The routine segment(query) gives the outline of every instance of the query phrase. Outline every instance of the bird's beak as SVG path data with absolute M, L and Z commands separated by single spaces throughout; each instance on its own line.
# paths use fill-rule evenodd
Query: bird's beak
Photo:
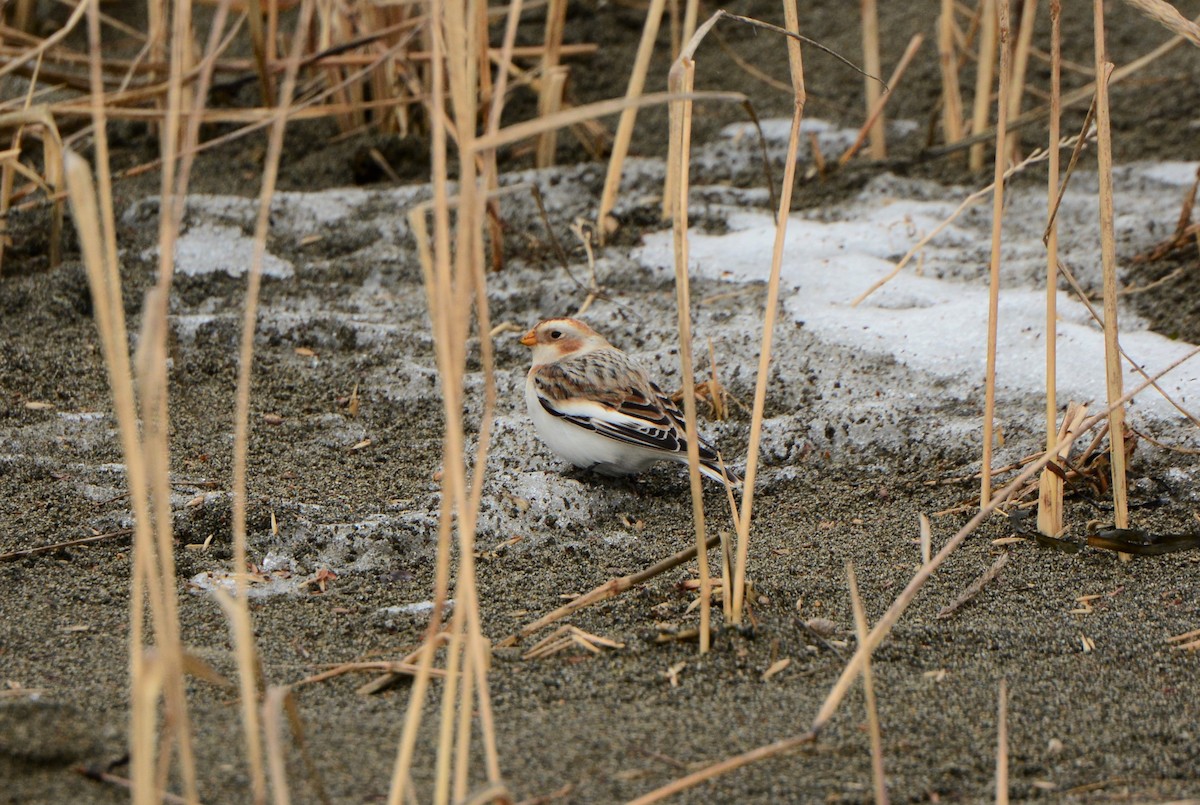
M 537 342 L 536 334 L 534 330 L 531 330 L 521 337 L 520 342 L 523 345 L 529 347 L 533 347 Z

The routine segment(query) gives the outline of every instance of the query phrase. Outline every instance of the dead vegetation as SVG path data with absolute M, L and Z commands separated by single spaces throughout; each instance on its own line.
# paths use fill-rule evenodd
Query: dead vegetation
M 699 653 L 710 651 L 716 621 L 735 627 L 752 620 L 748 560 L 753 545 L 756 482 L 786 233 L 807 94 L 796 4 L 785 1 L 783 28 L 718 12 L 702 23 L 694 0 L 672 18 L 676 56 L 667 93 L 644 94 L 646 69 L 667 4 L 652 0 L 625 97 L 576 107 L 569 101 L 570 61 L 592 47 L 562 42 L 566 2 L 547 2 L 539 46 L 517 46 L 517 32 L 527 26 L 521 0 L 506 6 L 475 0 L 405 4 L 219 0 L 201 13 L 185 0 L 149 3 L 145 31 L 108 18 L 100 2 L 78 2 L 54 31 L 35 33 L 31 2 L 11 3 L 0 47 L 0 76 L 22 76 L 28 91 L 5 104 L 0 126 L 11 137 L 0 157 L 0 214 L 28 205 L 52 205 L 49 264 L 60 261 L 62 202 L 69 195 L 111 385 L 134 515 L 129 779 L 101 772 L 100 781 L 129 787 L 135 802 L 200 800 L 185 676 L 204 671 L 181 642 L 169 486 L 168 345 L 173 245 L 186 209 L 189 174 L 196 154 L 265 129 L 268 137 L 239 360 L 234 442 L 232 594 L 217 590 L 236 647 L 238 696 L 252 800 L 286 802 L 292 787 L 283 758 L 285 729 L 299 740 L 305 731 L 291 691 L 356 670 L 412 678 L 387 801 L 416 800 L 411 781 L 415 746 L 434 678 L 441 679 L 435 784 L 425 795 L 436 802 L 510 802 L 516 797 L 506 786 L 495 733 L 489 688 L 492 645 L 479 611 L 475 540 L 496 400 L 487 268 L 498 268 L 500 150 L 511 145 L 534 149 L 538 166 L 553 165 L 558 133 L 567 129 L 597 155 L 608 146 L 607 118 L 618 114 L 609 168 L 587 251 L 615 232 L 614 207 L 638 109 L 660 103 L 671 108 L 670 146 L 662 209 L 673 225 L 683 405 L 689 430 L 695 431 L 698 399 L 719 420 L 733 404 L 749 409 L 749 449 L 741 498 L 725 490 L 733 533 L 709 534 L 693 439 L 688 440 L 695 545 L 641 572 L 615 579 L 530 622 L 496 648 L 514 645 L 591 604 L 618 596 L 670 568 L 698 559 L 697 626 L 671 634 L 696 638 Z M 261 678 L 247 590 L 257 577 L 247 558 L 246 483 L 255 323 L 272 199 L 287 125 L 317 116 L 333 118 L 344 134 L 373 129 L 423 136 L 430 143 L 432 200 L 409 213 L 423 269 L 443 399 L 445 442 L 433 610 L 422 646 L 401 660 L 353 663 L 293 682 Z M 945 154 L 963 148 L 977 173 L 993 157 L 993 207 L 989 356 L 975 515 L 934 554 L 924 528 L 924 554 L 917 573 L 873 626 L 866 619 L 852 567 L 846 569 L 855 605 L 856 648 L 817 716 L 792 735 L 692 772 L 635 800 L 651 803 L 738 768 L 814 743 L 860 677 L 865 685 L 876 802 L 888 799 L 870 659 L 930 577 L 991 514 L 1036 505 L 1041 536 L 1062 538 L 1064 494 L 1111 497 L 1115 523 L 1088 544 L 1116 550 L 1155 554 L 1165 542 L 1131 529 L 1125 465 L 1134 441 L 1123 422 L 1124 405 L 1177 365 L 1158 368 L 1133 390 L 1123 386 L 1118 326 L 1108 90 L 1138 68 L 1114 69 L 1105 52 L 1103 4 L 1095 2 L 1095 64 L 1078 68 L 1086 84 L 1061 93 L 1058 25 L 1049 46 L 1052 82 L 1045 90 L 1029 85 L 1029 62 L 1041 56 L 1031 33 L 1038 3 L 1025 2 L 1015 17 L 1008 0 L 983 0 L 969 7 L 945 1 L 936 31 Z M 793 110 L 752 401 L 743 407 L 720 383 L 717 352 L 709 345 L 709 375 L 695 383 L 688 264 L 688 197 L 692 115 L 699 100 L 743 104 L 741 93 L 695 89 L 694 72 L 716 28 L 749 23 L 789 56 Z M 1009 468 L 992 468 L 996 312 L 1005 183 L 1022 165 L 1048 159 L 1046 448 Z M 1055 210 L 1071 171 L 1058 183 L 1058 149 L 1090 142 L 1091 131 L 1061 143 L 1057 126 L 1062 107 L 1094 102 L 1104 257 L 1103 327 L 1108 348 L 1106 405 L 1059 408 L 1054 379 L 1054 288 L 1069 272 L 1055 252 Z M 121 292 L 106 127 L 121 119 L 151 122 L 160 141 L 160 159 L 134 169 L 162 171 L 159 278 L 142 311 L 137 353 L 130 355 Z M 886 155 L 883 109 L 914 58 L 935 58 L 914 39 L 883 89 L 868 75 L 862 132 L 837 163 Z M 566 624 L 523 651 L 525 661 L 541 660 L 565 651 L 621 651 L 623 643 Z M 1199 243 L 1193 218 L 1194 185 L 1170 240 L 1146 256 L 1152 260 Z M 501 126 L 505 103 L 518 85 L 537 92 L 537 117 Z M 477 360 L 485 380 L 482 419 L 464 422 L 468 359 Z M 1017 126 L 1037 115 L 1051 119 L 1050 143 L 1024 157 Z M 997 800 L 1007 792 L 1006 687 L 1001 683 L 997 734 Z M 213 87 L 248 82 L 258 88 L 253 106 L 210 106 Z M 865 3 L 863 64 L 871 75 L 882 69 L 873 3 Z M 943 615 L 950 617 L 1001 571 L 1003 555 Z M 1155 3 L 1144 3 L 1184 38 L 1195 34 Z M 592 263 L 584 309 L 604 294 Z M 1169 638 L 1176 649 L 1196 649 L 1195 631 Z M 962 70 L 974 61 L 974 93 L 964 99 Z M 762 673 L 763 681 L 784 672 L 790 658 L 779 658 Z M 106 37 L 119 37 L 134 52 L 114 55 Z M 306 582 L 322 592 L 337 576 L 319 574 Z M 26 154 L 30 140 L 41 143 L 40 171 Z M 210 123 L 232 124 L 231 131 L 204 139 Z M 719 547 L 720 574 L 711 575 L 709 551 Z M 1195 538 L 1184 534 L 1174 544 L 1192 548 Z M 315 771 L 307 784 L 323 792 Z M 468 452 L 467 426 L 477 435 Z

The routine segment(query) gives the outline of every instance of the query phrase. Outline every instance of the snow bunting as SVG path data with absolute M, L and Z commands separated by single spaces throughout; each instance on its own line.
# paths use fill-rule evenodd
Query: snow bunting
M 526 381 L 526 403 L 538 434 L 551 450 L 575 466 L 615 476 L 638 473 L 661 459 L 688 463 L 685 418 L 674 402 L 654 383 L 640 365 L 583 322 L 568 317 L 544 320 L 520 339 L 520 343 L 532 349 L 533 364 Z M 729 469 L 723 473 L 716 449 L 702 438 L 699 442 L 700 472 L 719 482 L 741 483 Z

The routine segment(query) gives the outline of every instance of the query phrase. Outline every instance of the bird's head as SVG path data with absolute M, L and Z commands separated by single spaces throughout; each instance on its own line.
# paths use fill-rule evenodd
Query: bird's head
M 582 321 L 569 318 L 555 318 L 542 321 L 520 338 L 520 343 L 533 349 L 533 361 L 536 366 L 553 362 L 569 356 L 612 347 L 607 340 Z

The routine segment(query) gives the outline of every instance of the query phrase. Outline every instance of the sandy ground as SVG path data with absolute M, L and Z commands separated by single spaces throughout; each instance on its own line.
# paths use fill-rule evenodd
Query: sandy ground
M 973 470 L 978 439 L 947 440 L 946 430 L 977 421 L 979 399 L 944 395 L 936 380 L 887 361 L 835 347 L 788 321 L 777 330 L 778 360 L 767 403 L 770 426 L 751 550 L 755 628 L 721 630 L 706 658 L 691 643 L 656 643 L 659 634 L 695 624 L 685 567 L 570 619 L 571 624 L 625 644 L 595 657 L 579 649 L 534 662 L 497 650 L 490 680 L 504 774 L 517 797 L 572 803 L 621 801 L 742 750 L 805 731 L 855 645 L 844 563 L 853 561 L 872 621 L 891 603 L 918 564 L 916 515 L 950 508 L 974 495 L 973 486 L 940 483 Z M 399 657 L 415 647 L 425 623 L 420 612 L 394 611 L 430 598 L 441 417 L 420 275 L 402 213 L 427 192 L 419 186 L 280 199 L 271 246 L 280 276 L 266 281 L 256 357 L 250 484 L 251 555 L 293 592 L 260 597 L 252 605 L 266 680 L 287 684 L 346 660 Z M 1012 531 L 999 518 L 981 529 L 933 579 L 874 657 L 886 762 L 893 801 L 981 801 L 993 797 L 998 681 L 1009 681 L 1010 778 L 1014 800 L 1150 801 L 1200 797 L 1198 654 L 1171 650 L 1164 639 L 1200 627 L 1196 552 L 1122 563 L 1106 552 L 1061 553 L 1027 543 L 992 545 Z M 127 527 L 121 459 L 85 281 L 77 261 L 47 273 L 37 248 L 38 220 L 22 219 L 0 285 L 4 338 L 0 359 L 0 554 Z M 123 756 L 127 711 L 128 537 L 0 563 L 0 679 L 40 693 L 0 698 L 0 798 L 21 803 L 120 802 L 126 794 L 71 773 L 73 764 L 105 766 Z M 529 435 L 518 390 L 529 358 L 510 335 L 497 343 L 499 416 L 481 526 L 479 575 L 487 634 L 498 639 L 576 594 L 682 549 L 692 537 L 685 475 L 665 465 L 628 484 L 564 471 Z M 179 277 L 172 307 L 172 455 L 181 620 L 187 645 L 222 672 L 233 674 L 227 625 L 215 601 L 195 588 L 229 566 L 231 411 L 243 282 L 237 250 Z M 357 696 L 358 675 L 303 688 L 298 696 L 315 762 L 333 802 L 383 801 L 409 690 Z M 611 299 L 593 307 L 592 322 L 676 388 L 672 285 L 630 257 L 643 234 L 657 228 L 653 162 L 647 162 L 617 211 L 628 226 L 597 268 Z M 870 768 L 862 698 L 856 691 L 815 746 L 719 779 L 678 798 L 688 802 L 870 801 Z M 1200 159 L 1195 92 L 1200 65 L 1194 51 L 1175 55 L 1118 95 L 1118 158 Z M 584 293 L 558 265 L 529 200 L 517 195 L 507 208 L 509 265 L 491 281 L 492 318 L 519 326 L 578 307 Z M 249 798 L 233 692 L 196 680 L 189 686 L 205 802 L 237 802 Z M 1190 529 L 1197 506 L 1192 457 L 1139 446 L 1132 469 L 1136 524 L 1158 532 Z M 732 395 L 748 401 L 762 293 L 752 286 L 698 306 L 698 343 L 711 336 Z M 235 243 L 251 224 L 253 157 L 240 153 L 200 169 L 200 190 L 227 194 L 197 200 L 189 226 Z M 153 185 L 132 183 L 120 187 L 127 311 L 135 320 L 153 263 Z M 585 264 L 566 227 L 594 208 L 604 168 L 588 164 L 519 179 L 538 182 L 580 278 Z M 288 187 L 349 185 L 358 143 L 325 150 L 296 147 L 287 166 Z M 855 125 L 858 86 L 816 55 L 807 57 L 813 114 Z M 1179 284 L 1131 297 L 1136 310 L 1171 334 L 1195 338 L 1197 318 Z M 579 39 L 601 39 L 616 59 L 635 37 L 631 12 L 608 8 L 572 29 Z M 884 169 L 874 165 L 798 188 L 798 208 L 844 200 Z M 966 181 L 959 167 L 916 158 L 923 140 L 915 134 L 897 145 L 893 173 Z M 936 94 L 933 59 L 923 60 L 896 112 L 924 124 Z M 825 7 L 805 23 L 807 34 L 852 53 L 853 16 Z M 1163 37 L 1119 5 L 1115 58 L 1146 51 Z M 932 15 L 885 9 L 887 65 Z M 1039 402 L 1032 398 L 1012 416 L 1005 457 L 1036 448 Z M 744 455 L 749 417 L 735 409 L 732 420 L 705 425 L 727 454 Z M 936 616 L 1006 550 L 1010 557 L 998 578 L 948 619 Z M 755 173 L 714 159 L 695 184 L 756 185 Z M 781 76 L 783 60 L 734 29 L 728 39 Z M 1070 522 L 1112 519 L 1102 497 L 1073 500 Z M 317 801 L 296 752 L 290 766 L 295 801 Z M 415 778 L 424 791 L 432 776 L 431 730 L 421 740 Z M 962 513 L 933 518 L 935 549 L 967 519 Z M 722 496 L 710 489 L 705 499 L 713 528 L 729 527 Z M 299 583 L 323 567 L 339 574 L 322 594 Z M 881 386 L 928 392 L 910 404 L 876 396 Z M 831 620 L 837 631 L 821 642 L 803 627 L 812 617 Z M 699 280 L 696 299 L 727 294 L 730 284 Z M 577 92 L 590 93 L 603 65 L 580 70 Z M 1072 41 L 1084 61 L 1091 30 L 1076 20 Z M 1168 274 L 1160 265 L 1127 272 L 1130 283 Z M 763 112 L 781 111 L 781 97 L 756 88 Z M 694 210 L 697 228 L 720 231 L 721 219 Z M 345 401 L 357 383 L 362 409 L 352 418 Z M 766 681 L 762 673 L 781 657 L 790 665 Z M 134 131 L 122 159 L 145 151 Z M 713 115 L 706 139 L 734 116 Z M 652 125 L 641 150 L 656 151 Z

